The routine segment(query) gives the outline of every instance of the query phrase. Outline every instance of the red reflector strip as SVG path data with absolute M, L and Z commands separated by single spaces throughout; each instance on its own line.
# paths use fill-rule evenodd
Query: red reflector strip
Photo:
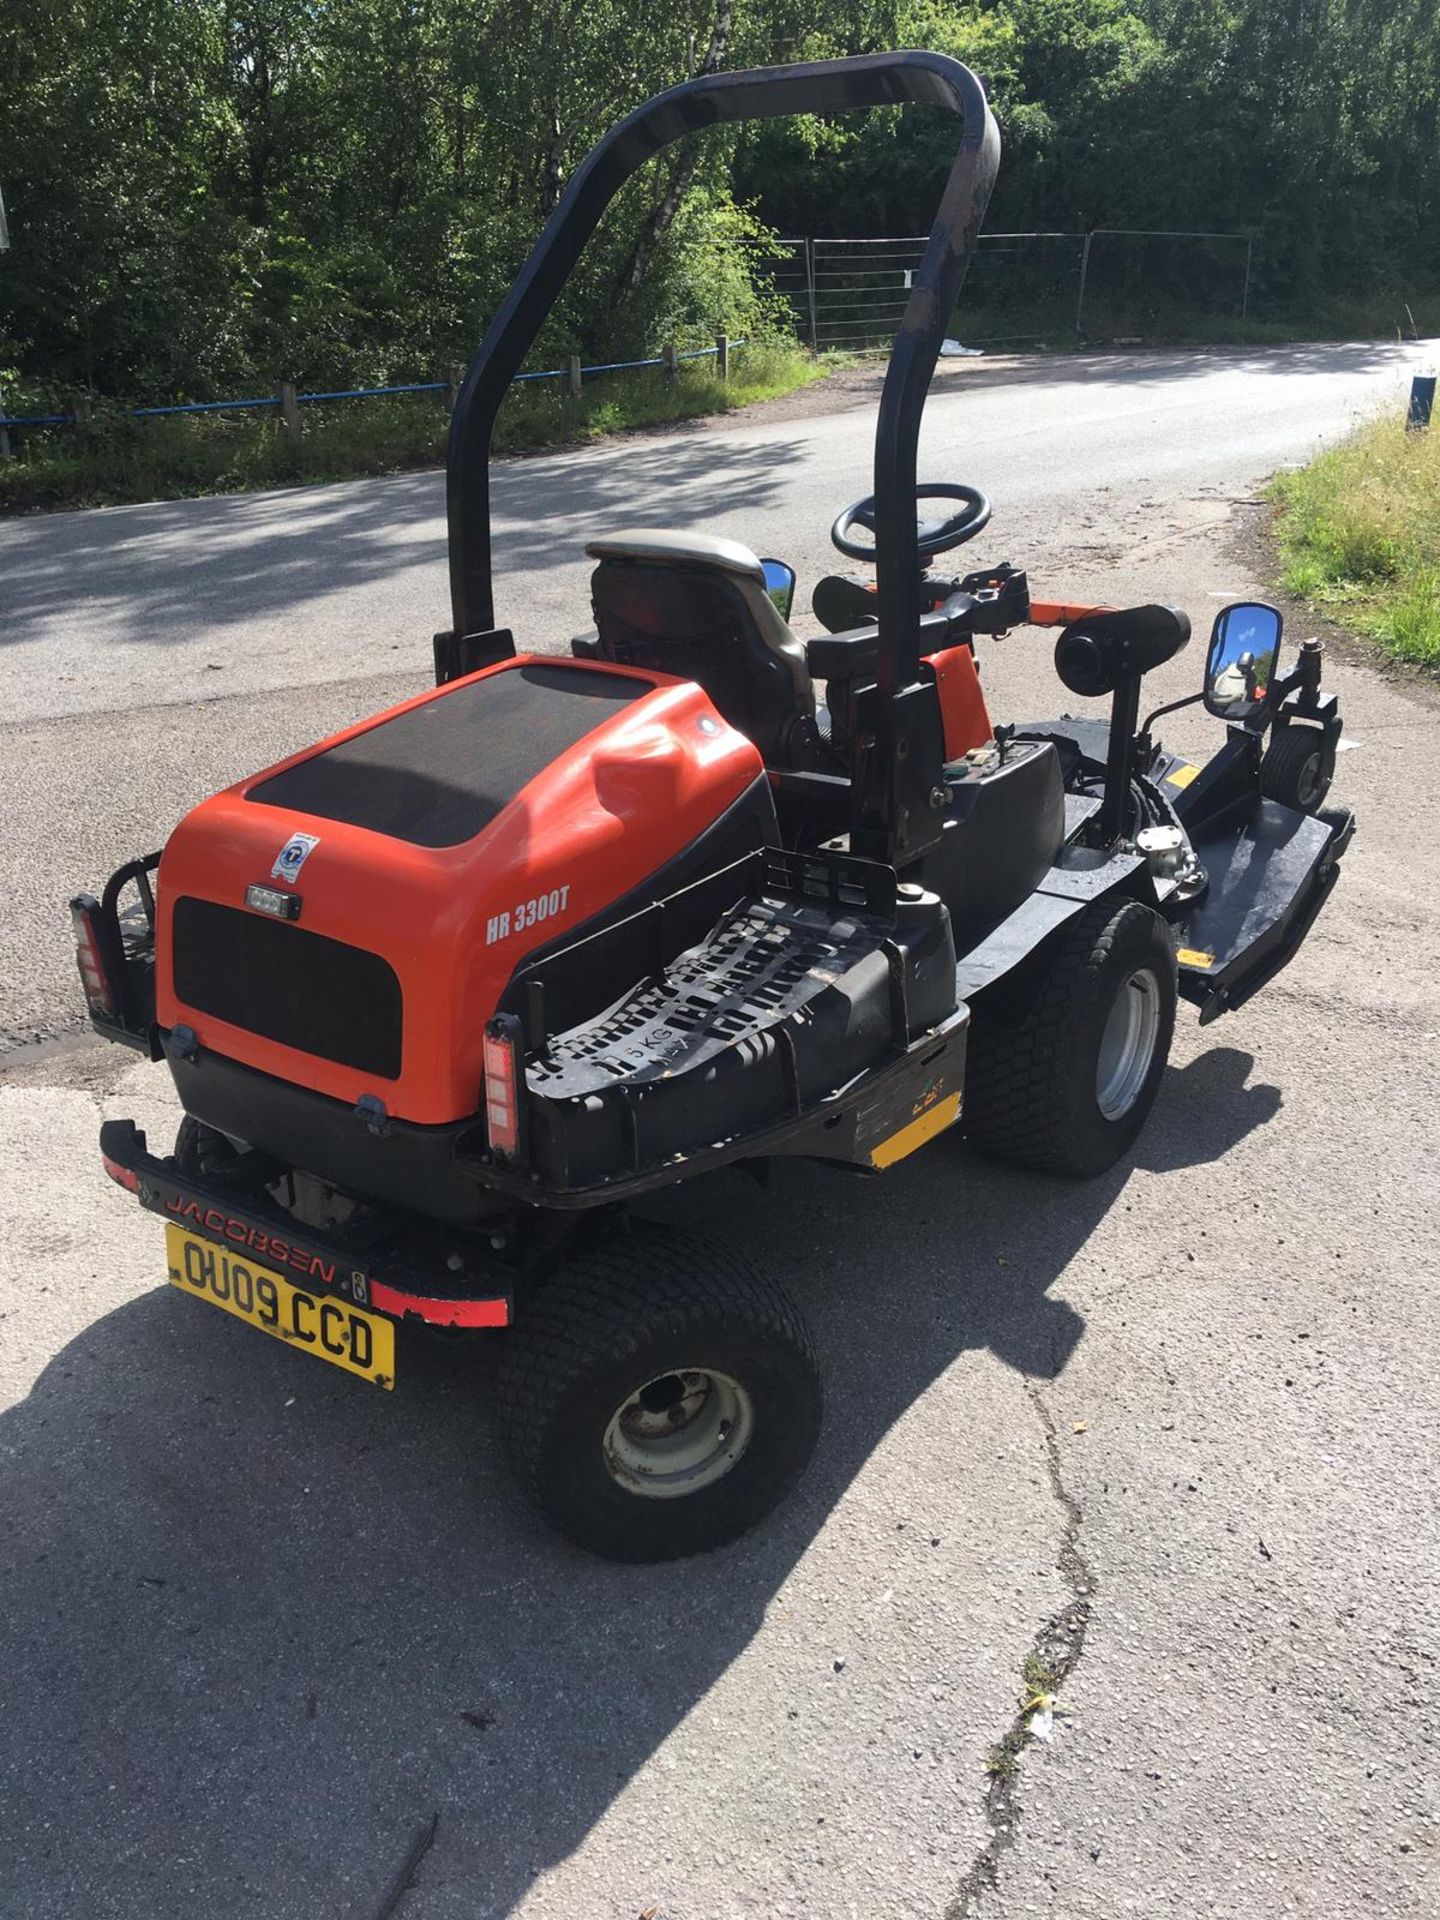
M 139 1189 L 139 1179 L 136 1171 L 124 1167 L 107 1156 L 102 1155 L 102 1164 L 105 1172 L 112 1180 L 132 1193 L 138 1195 Z
M 413 1295 L 372 1280 L 369 1287 L 369 1304 L 378 1311 L 397 1317 L 415 1315 L 430 1324 L 468 1328 L 503 1327 L 509 1324 L 509 1304 L 504 1298 L 456 1300 Z

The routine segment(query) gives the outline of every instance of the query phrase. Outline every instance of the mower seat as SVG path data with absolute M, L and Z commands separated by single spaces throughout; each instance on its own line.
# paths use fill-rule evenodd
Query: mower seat
M 636 529 L 592 540 L 585 550 L 598 564 L 590 580 L 597 641 L 582 647 L 587 655 L 619 664 L 641 666 L 692 680 L 702 686 L 723 718 L 754 741 L 768 766 L 812 766 L 821 753 L 812 680 L 803 649 L 767 593 L 761 561 L 738 541 L 695 533 Z

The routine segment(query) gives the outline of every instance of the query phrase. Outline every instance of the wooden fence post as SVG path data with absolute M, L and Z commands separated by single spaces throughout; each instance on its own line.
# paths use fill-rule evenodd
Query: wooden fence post
M 448 412 L 453 412 L 457 403 L 465 371 L 464 367 L 457 365 L 448 366 L 446 377 L 447 387 L 445 403 Z
M 579 399 L 582 391 L 582 369 L 579 355 L 571 355 L 568 360 L 567 375 L 567 386 L 569 397 Z
M 1077 339 L 1084 341 L 1084 309 L 1092 245 L 1096 233 L 1092 230 L 1085 233 L 1080 263 L 1079 284 L 1074 329 Z
M 79 396 L 64 408 L 68 424 L 74 436 L 76 451 L 83 451 L 89 439 L 92 420 L 92 402 L 89 396 Z
M 282 427 L 288 434 L 298 435 L 300 428 L 299 408 L 295 383 L 287 381 L 279 384 L 277 395 L 279 403 Z
M 663 358 L 666 382 L 672 383 L 677 379 L 679 367 L 678 356 L 678 349 L 675 343 L 671 342 L 663 348 Z
M 728 382 L 730 375 L 730 341 L 727 334 L 721 332 L 716 339 L 716 367 L 718 378 L 723 382 Z

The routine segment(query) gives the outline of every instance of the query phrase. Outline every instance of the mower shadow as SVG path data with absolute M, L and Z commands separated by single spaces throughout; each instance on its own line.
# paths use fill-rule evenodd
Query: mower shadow
M 101 513 L 58 514 L 0 524 L 0 643 L 40 639 L 56 623 L 69 630 L 83 605 L 89 631 L 117 642 L 183 643 L 203 631 L 292 613 L 341 591 L 407 580 L 433 628 L 448 620 L 444 474 L 434 471 L 331 485 L 114 508 Z M 774 502 L 806 446 L 799 436 L 749 446 L 731 436 L 693 432 L 496 463 L 492 476 L 496 574 L 569 564 L 588 572 L 582 546 L 594 534 L 632 524 L 741 526 Z M 582 583 L 575 599 L 575 626 L 583 627 L 587 602 Z
M 826 1372 L 832 1417 L 810 1478 L 768 1525 L 716 1557 L 658 1568 L 620 1568 L 585 1559 L 548 1533 L 511 1492 L 487 1411 L 495 1351 L 407 1338 L 396 1395 L 371 1394 L 159 1289 L 88 1327 L 0 1422 L 0 1502 L 10 1539 L 0 1590 L 6 1640 L 0 1912 L 49 1917 L 377 1914 L 414 1837 L 439 1809 L 440 1834 L 403 1909 L 417 1920 L 499 1920 L 546 1869 L 565 1858 L 759 1630 L 767 1605 L 889 1428 L 963 1351 L 988 1348 L 1006 1365 L 1049 1380 L 1063 1369 L 1085 1326 L 1056 1283 L 1128 1183 L 1127 1167 L 1085 1187 L 1048 1182 L 987 1165 L 942 1142 L 876 1185 L 813 1166 L 782 1167 L 767 1190 L 732 1172 L 673 1197 L 660 1211 L 715 1230 L 786 1278 L 809 1312 Z M 1278 1108 L 1275 1089 L 1244 1085 L 1250 1057 L 1221 1049 L 1170 1075 L 1141 1164 L 1166 1171 L 1223 1155 Z

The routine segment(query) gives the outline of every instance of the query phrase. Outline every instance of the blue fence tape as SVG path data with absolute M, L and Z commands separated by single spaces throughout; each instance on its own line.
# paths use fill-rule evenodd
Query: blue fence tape
M 373 397 L 445 390 L 448 382 L 429 382 L 387 386 L 373 389 L 340 390 L 297 395 L 297 404 L 310 404 L 356 398 Z
M 259 409 L 279 407 L 279 397 L 272 396 L 202 403 L 178 403 L 174 405 L 129 409 L 129 417 L 159 417 L 182 414 L 213 412 L 227 410 Z
M 281 402 L 277 396 L 123 409 L 124 417 L 149 418 L 239 410 L 279 408 Z M 299 394 L 295 397 L 299 405 L 447 390 L 448 382 L 440 381 Z M 580 367 L 581 377 L 664 366 L 664 356 L 653 358 Z M 0 427 L 64 425 L 71 419 L 67 413 L 30 416 L 0 416 Z M 516 374 L 513 383 L 562 378 L 569 372 L 562 368 Z M 688 350 L 675 356 L 680 362 L 715 357 L 717 348 Z M 732 350 L 745 346 L 745 340 L 731 342 Z
M 662 365 L 663 359 L 656 358 L 626 363 L 608 363 L 582 369 L 582 373 L 601 374 L 622 370 L 646 368 Z

